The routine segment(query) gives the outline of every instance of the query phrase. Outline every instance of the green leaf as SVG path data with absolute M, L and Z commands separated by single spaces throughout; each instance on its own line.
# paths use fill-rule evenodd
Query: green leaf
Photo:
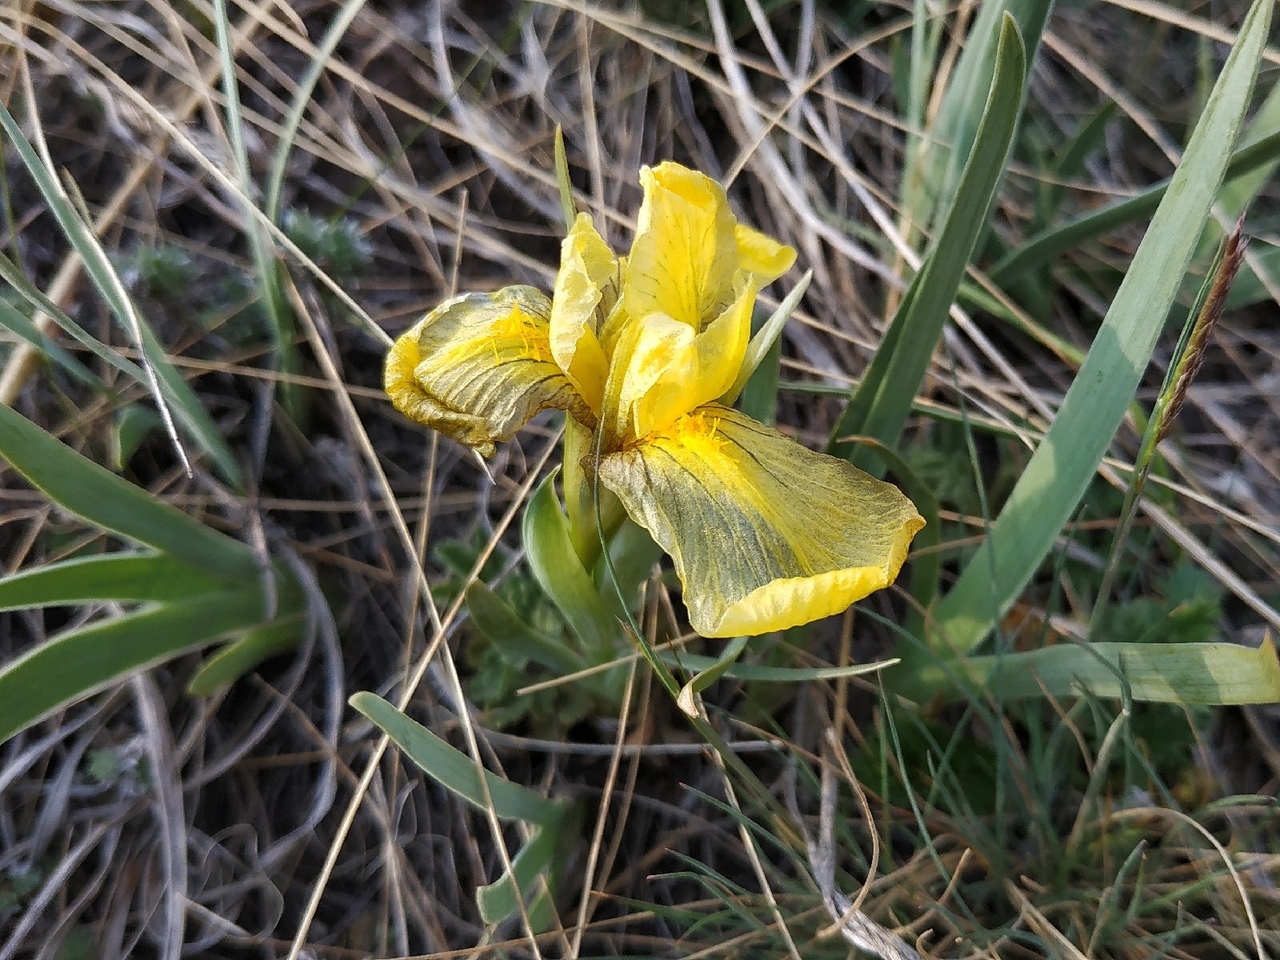
M 250 626 L 263 616 L 264 599 L 259 591 L 238 588 L 188 597 L 178 602 L 162 604 L 63 633 L 32 649 L 0 669 L 0 743 L 56 710 L 127 676 L 207 644 L 228 633 Z
M 777 355 L 775 350 L 786 323 L 809 287 L 814 272 L 809 269 L 783 300 L 774 312 L 751 338 L 743 363 L 733 386 L 719 401 L 726 406 L 733 406 L 761 365 L 770 354 Z M 772 376 L 776 391 L 777 373 L 776 368 Z
M 83 221 L 54 172 L 42 161 L 4 104 L 0 102 L 0 122 L 67 238 L 80 256 L 88 275 L 126 332 L 137 344 L 148 363 L 151 375 L 142 380 L 153 393 L 163 414 L 171 413 L 192 438 L 210 457 L 226 481 L 238 489 L 242 486 L 242 477 L 236 460 L 217 427 L 186 382 L 169 361 L 155 335 L 136 310 L 121 280 L 93 230 Z
M 1002 285 L 1047 263 L 1086 240 L 1102 235 L 1142 219 L 1158 208 L 1172 185 L 1171 180 L 1149 187 L 1130 197 L 1035 235 L 1025 240 L 986 272 L 991 281 Z M 1271 165 L 1280 155 L 1280 131 L 1273 131 L 1231 155 L 1222 181 L 1228 183 Z
M 116 470 L 124 470 L 148 434 L 162 425 L 162 419 L 156 411 L 140 404 L 128 404 L 117 412 L 111 435 L 111 461 Z
M 250 629 L 206 660 L 188 683 L 187 692 L 193 696 L 207 696 L 232 683 L 271 657 L 289 651 L 299 644 L 306 622 L 306 615 L 300 612 L 287 615 Z
M 985 227 L 1009 149 L 1020 108 L 1025 76 L 1025 55 L 1014 19 L 1007 16 L 1002 25 L 994 78 L 972 152 L 934 248 L 911 283 L 876 354 L 833 432 L 827 451 L 867 470 L 874 455 L 842 439 L 852 434 L 870 437 L 889 447 L 895 447 L 978 239 Z
M 533 891 L 539 873 L 551 866 L 548 887 L 553 890 L 560 852 L 573 849 L 572 838 L 565 837 L 575 817 L 571 804 L 549 800 L 534 791 L 478 767 L 474 761 L 376 695 L 362 691 L 350 697 L 350 705 L 377 725 L 418 767 L 444 787 L 482 811 L 491 808 L 498 819 L 523 821 L 536 827 L 532 836 L 512 862 L 513 879 L 510 873 L 477 891 L 477 902 L 486 923 L 500 923 L 517 911 L 516 889 L 526 898 Z M 549 904 L 534 903 L 530 910 L 530 923 L 536 930 L 545 928 L 549 920 Z
M 594 664 L 614 659 L 622 634 L 616 619 L 611 615 L 590 574 L 584 569 L 571 541 L 568 523 L 555 492 L 554 481 L 558 471 L 553 471 L 541 483 L 530 499 L 523 517 L 522 536 L 528 562 L 535 579 L 560 612 Z
M 715 678 L 724 677 L 748 681 L 792 683 L 853 677 L 879 671 L 899 663 L 897 659 L 835 667 L 791 668 L 735 663 L 729 665 Z M 689 670 L 706 671 L 718 667 L 722 659 L 663 650 L 656 655 L 663 663 Z
M 935 612 L 936 635 L 946 638 L 940 649 L 951 647 L 962 653 L 973 650 L 1014 602 L 1057 539 L 1095 473 L 1133 397 L 1183 277 L 1188 262 L 1223 177 L 1230 147 L 1241 129 L 1270 22 L 1272 0 L 1256 0 L 1189 143 L 1183 159 L 1086 358 L 1046 436 L 1033 455 L 994 526 L 949 593 L 939 603 Z
M 375 694 L 359 691 L 349 699 L 351 706 L 377 725 L 417 766 L 446 788 L 478 809 L 486 811 L 490 800 L 495 814 L 501 820 L 521 820 L 534 825 L 553 823 L 561 816 L 561 806 L 527 787 L 512 782 L 489 771 L 480 769 L 473 760 Z
M 737 637 L 728 641 L 720 657 L 715 659 L 709 666 L 703 668 L 684 684 L 676 698 L 677 705 L 687 716 L 696 716 L 698 713 L 694 698 L 699 693 L 714 683 L 732 667 L 746 649 L 748 637 Z
M 174 601 L 224 586 L 205 572 L 161 554 L 136 553 L 76 558 L 17 573 L 0 580 L 0 611 L 112 601 L 120 603 Z
M 1005 24 L 1013 25 L 1033 56 L 1052 5 L 1052 0 L 996 0 L 981 5 L 931 129 L 915 177 L 915 190 L 904 197 L 911 221 L 922 227 L 938 215 L 937 223 L 942 223 L 941 214 L 954 204 L 963 189 L 963 168 L 972 163 L 971 150 L 975 153 L 989 106 L 980 112 L 983 92 L 994 86 L 992 77 L 998 77 Z M 1015 118 L 1021 113 L 1023 91 L 1021 87 L 1012 106 Z M 1002 156 L 996 176 L 1004 169 Z
M 584 669 L 587 664 L 565 647 L 564 643 L 547 636 L 530 626 L 495 593 L 483 583 L 476 581 L 467 588 L 466 601 L 469 614 L 476 628 L 493 644 L 512 648 L 519 656 L 539 664 L 561 675 L 570 674 Z
M 10 408 L 0 404 L 0 454 L 54 502 L 88 522 L 171 555 L 175 559 L 219 577 L 244 582 L 256 582 L 261 574 L 251 548 L 198 522 L 77 453 Z
M 80 382 L 105 391 L 105 383 L 64 348 L 42 333 L 33 321 L 12 304 L 5 296 L 0 296 L 0 324 L 33 347 L 43 356 Z
M 943 664 L 931 663 L 918 669 L 913 678 L 902 684 L 897 676 L 890 676 L 894 691 L 921 702 L 939 694 L 948 699 L 985 694 L 1000 700 L 1043 696 L 1064 697 L 1085 695 L 1191 705 L 1257 704 L 1280 702 L 1280 660 L 1269 637 L 1257 650 L 1231 643 L 1138 643 L 1104 642 L 1077 645 L 1061 644 L 1029 652 L 963 657 Z M 970 691 L 955 685 L 957 680 Z

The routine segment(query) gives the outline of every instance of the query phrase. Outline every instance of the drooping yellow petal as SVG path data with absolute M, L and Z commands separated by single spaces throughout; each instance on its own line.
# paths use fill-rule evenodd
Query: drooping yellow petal
M 704 636 L 721 637 L 758 634 L 794 626 L 837 613 L 895 580 L 912 538 L 925 523 L 911 503 L 894 487 L 857 470 L 842 460 L 812 452 L 739 412 L 710 403 L 678 421 L 670 429 L 600 461 L 599 478 L 674 559 L 693 627 Z
M 721 313 L 734 298 L 738 255 L 735 220 L 722 187 L 706 176 L 675 163 L 667 162 L 640 171 L 644 197 L 638 217 L 636 234 L 627 265 L 622 302 L 625 315 L 636 321 L 656 312 L 698 329 Z
M 396 341 L 388 355 L 384 376 L 385 389 L 396 407 L 407 416 L 477 450 L 485 457 L 493 455 L 495 442 L 509 439 L 535 414 L 547 408 L 564 409 L 590 428 L 595 426 L 595 416 L 552 357 L 548 336 L 549 300 L 535 288 L 516 285 L 491 294 L 468 294 L 444 302 Z
M 598 412 L 609 367 L 599 337 L 604 322 L 616 303 L 620 268 L 616 258 L 595 229 L 589 215 L 581 212 L 562 244 L 561 261 L 555 285 L 550 316 L 550 341 L 552 354 L 557 363 L 569 376 L 590 407 Z
M 623 443 L 664 429 L 690 411 L 723 395 L 734 384 L 749 342 L 751 317 L 756 291 L 754 283 L 748 277 L 736 297 L 723 312 L 700 331 L 660 313 L 650 315 L 634 326 L 617 348 L 613 358 L 618 396 L 615 404 L 618 414 L 616 430 Z
M 758 287 L 763 288 L 786 273 L 796 260 L 796 251 L 791 247 L 781 244 L 758 231 L 742 224 L 736 224 L 736 238 L 740 269 L 752 275 Z

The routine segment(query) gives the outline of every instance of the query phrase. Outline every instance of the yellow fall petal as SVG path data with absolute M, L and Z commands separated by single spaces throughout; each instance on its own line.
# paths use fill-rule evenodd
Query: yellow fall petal
M 706 637 L 753 635 L 787 628 L 841 612 L 857 600 L 894 582 L 914 534 L 925 524 L 912 504 L 892 485 L 875 479 L 840 460 L 807 450 L 776 431 L 728 408 L 709 403 L 632 448 L 602 458 L 598 469 L 601 482 L 617 495 L 627 510 L 674 559 L 693 628 Z
M 407 416 L 473 448 L 486 457 L 493 455 L 495 442 L 508 439 L 536 413 L 549 408 L 566 410 L 591 429 L 596 417 L 553 358 L 548 336 L 549 300 L 535 288 L 516 285 L 488 294 L 468 294 L 446 301 L 395 341 L 387 359 L 383 385 L 396 407 Z
M 569 376 L 590 407 L 598 412 L 608 371 L 608 364 L 599 336 L 605 320 L 616 304 L 620 267 L 612 252 L 594 228 L 591 217 L 580 212 L 568 235 L 562 243 L 561 262 L 555 285 L 550 316 L 550 347 L 555 361 Z
M 668 161 L 657 166 L 640 170 L 644 197 L 638 218 L 636 235 L 630 252 L 622 295 L 622 310 L 634 321 L 657 312 L 696 329 L 720 314 L 734 298 L 738 254 L 736 223 L 723 188 L 705 175 Z

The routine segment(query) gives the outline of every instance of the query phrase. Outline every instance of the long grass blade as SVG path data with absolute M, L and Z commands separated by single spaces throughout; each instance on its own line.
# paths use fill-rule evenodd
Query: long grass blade
M 202 524 L 82 456 L 10 408 L 0 405 L 0 455 L 55 503 L 95 525 L 171 555 L 176 560 L 221 578 L 243 582 L 256 582 L 260 575 L 256 558 L 249 547 Z
M 1130 698 L 1138 701 L 1205 705 L 1273 703 L 1280 700 L 1280 663 L 1273 642 L 1269 639 L 1256 649 L 1229 643 L 1189 643 L 1185 644 L 1102 642 L 1085 645 L 1061 644 L 1027 652 L 973 656 L 924 666 L 906 686 L 894 688 L 913 699 L 928 700 L 939 694 L 946 698 L 987 695 L 1002 700 L 1044 696 L 1069 697 L 1086 695 L 1108 698 Z
M 0 580 L 0 611 L 30 609 L 56 605 L 63 606 L 106 601 L 123 603 L 173 601 L 212 590 L 222 585 L 207 573 L 162 554 L 134 553 L 76 558 L 17 573 Z
M 1135 393 L 1225 173 L 1230 146 L 1240 133 L 1271 18 L 1272 0 L 1255 0 L 1189 143 L 1183 159 L 1086 358 L 1042 444 L 1036 450 L 988 536 L 936 610 L 936 628 L 945 643 L 964 653 L 976 647 L 1013 603 L 1054 544 L 1095 473 Z
M 254 624 L 262 615 L 263 599 L 256 590 L 237 589 L 187 597 L 178 602 L 159 605 L 64 633 L 29 651 L 0 670 L 0 743 L 63 706 L 96 692 L 129 675 L 198 648 L 226 634 Z
M 866 469 L 874 466 L 874 454 L 841 438 L 854 435 L 873 438 L 888 447 L 895 447 L 977 242 L 987 222 L 1021 107 L 1026 65 L 1021 38 L 1011 16 L 1002 21 L 993 79 L 982 120 L 957 192 L 934 248 L 911 283 L 877 352 L 834 431 L 827 451 Z
M 137 312 L 123 283 L 98 239 L 81 217 L 52 168 L 37 153 L 5 106 L 0 102 L 0 126 L 11 141 L 67 238 L 81 258 L 96 288 L 130 337 L 134 339 L 145 360 L 143 382 L 148 386 L 168 426 L 171 418 L 176 419 L 201 449 L 208 454 L 225 480 L 237 488 L 243 485 L 239 466 L 216 426 L 186 382 L 168 360 L 154 333 Z M 175 433 L 173 437 L 178 455 L 186 463 L 186 455 Z

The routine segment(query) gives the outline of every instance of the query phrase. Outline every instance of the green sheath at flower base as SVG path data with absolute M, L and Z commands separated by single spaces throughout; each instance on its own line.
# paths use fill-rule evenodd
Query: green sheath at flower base
M 388 359 L 385 384 L 396 406 L 408 415 L 488 455 L 540 408 L 565 409 L 579 426 L 572 427 L 575 449 L 593 451 L 582 463 L 674 559 L 693 627 L 708 636 L 751 635 L 790 627 L 836 613 L 893 581 L 923 520 L 902 493 L 835 458 L 807 450 L 770 428 L 714 402 L 732 391 L 746 362 L 756 291 L 780 277 L 794 262 L 795 252 L 735 220 L 722 187 L 703 175 L 670 162 L 640 172 L 644 197 L 630 254 L 617 258 L 583 214 L 577 216 L 564 243 L 552 302 L 529 287 L 511 287 L 490 296 L 461 297 L 444 304 L 398 340 Z M 580 491 L 565 489 L 575 527 L 583 525 Z M 582 556 L 581 529 L 575 530 L 575 544 Z

